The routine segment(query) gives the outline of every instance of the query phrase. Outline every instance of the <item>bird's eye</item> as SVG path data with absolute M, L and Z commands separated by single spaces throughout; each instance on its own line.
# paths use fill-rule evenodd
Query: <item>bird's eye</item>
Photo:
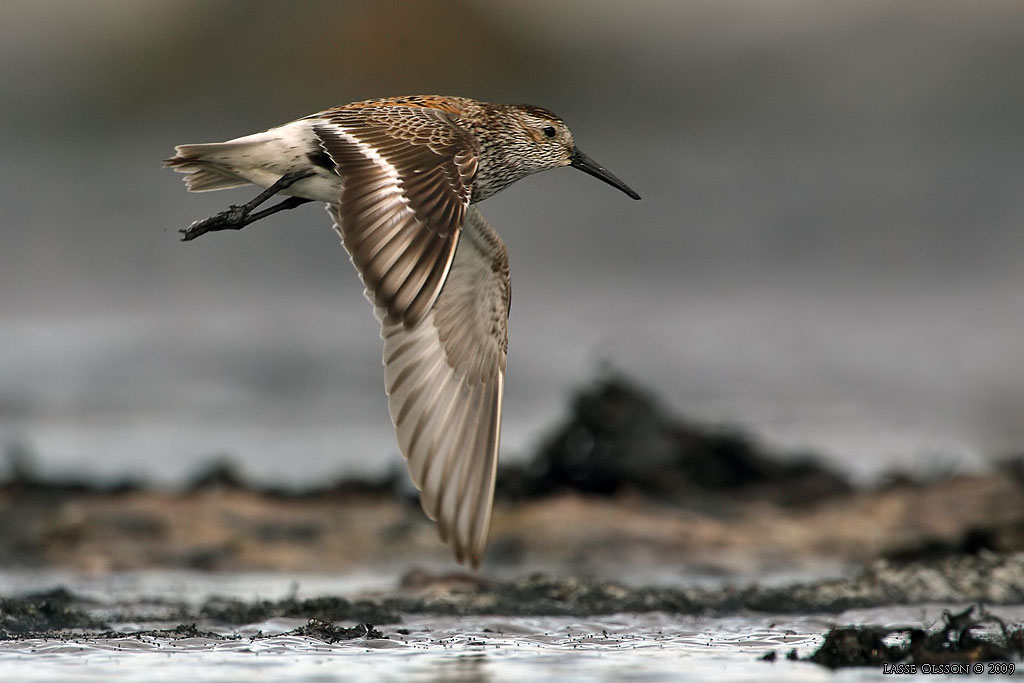
M 543 132 L 547 137 L 551 138 L 555 137 L 556 133 L 556 129 L 551 126 L 547 126 L 543 128 Z

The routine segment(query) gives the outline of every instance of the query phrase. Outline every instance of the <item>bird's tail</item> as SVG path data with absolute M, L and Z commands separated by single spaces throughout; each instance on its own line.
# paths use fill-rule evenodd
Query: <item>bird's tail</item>
M 230 141 L 228 142 L 179 145 L 175 147 L 176 152 L 174 156 L 164 160 L 164 166 L 186 175 L 185 180 L 188 190 L 194 192 L 209 191 L 239 187 L 250 183 L 232 171 L 237 161 L 245 156 L 247 150 L 263 143 L 255 141 Z

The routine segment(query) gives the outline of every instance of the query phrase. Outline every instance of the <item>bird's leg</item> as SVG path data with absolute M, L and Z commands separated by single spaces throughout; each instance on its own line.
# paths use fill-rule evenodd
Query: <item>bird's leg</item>
M 211 217 L 194 222 L 187 228 L 179 231 L 182 235 L 182 241 L 190 241 L 208 232 L 224 230 L 239 230 L 254 222 L 280 211 L 294 208 L 313 200 L 300 197 L 289 197 L 269 208 L 253 213 L 253 210 L 273 196 L 296 182 L 312 175 L 313 171 L 295 171 L 284 175 L 254 198 L 243 205 L 232 205 L 227 209 Z

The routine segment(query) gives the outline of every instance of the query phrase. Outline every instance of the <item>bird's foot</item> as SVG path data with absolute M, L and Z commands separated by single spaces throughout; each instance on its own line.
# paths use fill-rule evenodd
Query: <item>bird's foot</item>
M 190 241 L 208 232 L 226 230 L 239 230 L 256 221 L 283 210 L 294 208 L 311 200 L 300 197 L 289 197 L 273 207 L 253 213 L 255 209 L 277 193 L 289 187 L 298 181 L 313 175 L 313 171 L 297 171 L 285 174 L 253 199 L 242 205 L 232 205 L 227 209 L 211 217 L 194 222 L 187 228 L 179 231 L 182 236 L 182 241 Z
M 188 228 L 180 230 L 182 241 L 190 241 L 209 232 L 234 229 L 235 230 L 241 229 L 250 223 L 249 217 L 251 210 L 245 205 L 231 205 L 229 208 L 210 217 L 193 222 Z

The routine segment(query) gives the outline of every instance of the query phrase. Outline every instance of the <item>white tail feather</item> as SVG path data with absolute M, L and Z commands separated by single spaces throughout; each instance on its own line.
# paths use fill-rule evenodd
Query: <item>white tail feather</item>
M 250 182 L 235 172 L 239 161 L 256 148 L 264 144 L 265 140 L 251 141 L 240 142 L 233 141 L 218 143 L 188 144 L 175 146 L 176 155 L 165 161 L 165 165 L 181 173 L 187 174 L 185 181 L 189 191 L 198 192 L 226 189 L 244 186 Z
M 186 175 L 185 181 L 190 191 L 207 191 L 238 187 L 249 184 L 265 188 L 269 187 L 287 173 L 312 171 L 311 177 L 299 181 L 280 193 L 325 202 L 336 201 L 341 191 L 340 179 L 332 169 L 317 164 L 309 155 L 320 150 L 318 139 L 308 120 L 299 120 L 273 129 L 223 142 L 177 145 L 174 156 L 164 161 L 164 165 Z

